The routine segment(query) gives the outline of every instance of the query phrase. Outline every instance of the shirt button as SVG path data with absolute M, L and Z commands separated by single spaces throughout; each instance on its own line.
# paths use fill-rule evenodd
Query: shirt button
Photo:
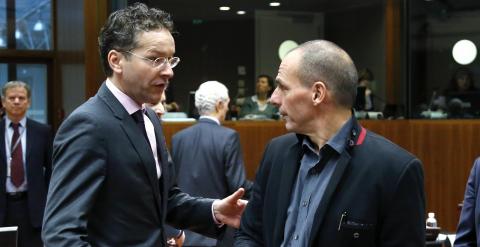
M 298 240 L 299 236 L 297 235 L 295 235 L 294 238 L 294 240 Z
M 306 201 L 303 201 L 302 206 L 306 207 L 308 204 Z

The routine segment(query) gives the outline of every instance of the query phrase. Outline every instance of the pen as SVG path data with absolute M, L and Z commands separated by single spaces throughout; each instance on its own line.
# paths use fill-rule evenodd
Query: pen
M 341 226 L 343 222 L 346 218 L 347 214 L 347 212 L 343 212 L 341 215 L 338 227 L 338 231 L 340 231 L 341 227 Z

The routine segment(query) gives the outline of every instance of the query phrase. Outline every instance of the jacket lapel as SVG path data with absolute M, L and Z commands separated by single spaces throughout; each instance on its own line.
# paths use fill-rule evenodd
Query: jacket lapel
M 284 228 L 287 216 L 287 211 L 290 204 L 291 195 L 298 172 L 301 158 L 303 154 L 300 141 L 289 147 L 288 150 L 283 157 L 282 162 L 283 164 L 280 176 L 278 192 L 277 196 L 278 200 L 275 206 L 276 214 L 274 226 L 273 239 L 275 241 L 279 241 L 273 243 L 273 246 L 280 246 L 283 239 L 284 232 Z
M 121 104 L 109 90 L 104 83 L 103 83 L 98 93 L 98 95 L 109 107 L 112 111 L 114 115 L 119 121 L 122 128 L 136 151 L 147 174 L 148 178 L 153 190 L 155 199 L 156 199 L 157 209 L 160 215 L 161 210 L 160 207 L 160 194 L 156 169 L 156 165 L 150 145 L 138 128 L 133 118 L 132 118 Z
M 32 170 L 30 166 L 32 157 L 31 156 L 32 147 L 34 146 L 33 142 L 36 140 L 35 135 L 36 131 L 33 129 L 31 121 L 27 118 L 26 121 L 26 146 L 25 165 L 27 180 L 28 180 L 32 177 L 34 172 Z
M 30 159 L 32 147 L 33 143 L 35 140 L 34 136 L 35 130 L 32 130 L 32 125 L 29 119 L 27 117 L 26 124 L 26 157 L 25 155 L 26 164 L 25 164 L 27 172 L 28 174 L 28 166 L 30 163 Z
M 315 217 L 312 228 L 309 241 L 309 245 L 313 245 L 313 241 L 314 241 L 322 224 L 329 206 L 334 194 L 338 189 L 340 183 L 344 175 L 344 174 L 350 163 L 352 149 L 359 145 L 363 144 L 366 136 L 366 130 L 361 126 L 354 117 L 352 120 L 352 128 L 350 132 L 350 137 L 348 141 L 348 145 L 340 155 L 339 159 L 335 167 L 335 169 L 323 195 L 322 199 L 316 212 Z
M 160 181 L 162 197 L 167 195 L 167 181 L 168 165 L 168 155 L 166 146 L 166 142 L 164 137 L 160 121 L 156 114 L 149 108 L 147 108 L 146 113 L 149 118 L 152 122 L 154 129 L 156 139 L 157 147 L 157 153 L 161 170 L 161 177 Z
M 335 167 L 335 169 L 326 188 L 323 196 L 316 212 L 310 236 L 309 245 L 312 245 L 314 240 L 321 225 L 325 216 L 325 214 L 330 204 L 332 198 L 342 178 L 351 158 L 348 152 L 344 150 L 339 159 Z

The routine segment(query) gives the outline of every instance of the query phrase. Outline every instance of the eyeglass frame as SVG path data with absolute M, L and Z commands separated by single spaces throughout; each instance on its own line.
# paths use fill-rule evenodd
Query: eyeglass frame
M 121 52 L 130 54 L 138 58 L 142 59 L 146 61 L 150 61 L 153 68 L 155 68 L 164 69 L 168 62 L 168 64 L 172 69 L 178 65 L 180 61 L 180 58 L 178 57 L 169 57 L 171 58 L 165 57 L 158 57 L 154 59 L 152 59 L 142 56 L 130 51 L 119 51 Z M 172 65 L 172 62 L 170 62 L 174 59 L 178 59 L 176 63 Z M 160 63 L 158 62 L 161 60 L 163 59 L 164 61 Z M 157 63 L 158 63 L 158 65 L 154 65 Z

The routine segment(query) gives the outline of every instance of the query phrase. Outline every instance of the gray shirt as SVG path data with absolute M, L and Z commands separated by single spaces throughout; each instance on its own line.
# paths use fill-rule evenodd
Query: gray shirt
M 348 144 L 348 140 L 352 126 L 352 120 L 350 119 L 342 127 L 317 153 L 314 145 L 307 136 L 303 141 L 302 146 L 304 152 L 294 188 L 292 192 L 292 199 L 287 212 L 287 218 L 284 231 L 284 239 L 281 247 L 292 246 L 299 246 L 303 247 L 308 245 L 315 214 L 320 204 L 326 188 L 333 173 L 335 166 L 339 159 L 340 155 Z

